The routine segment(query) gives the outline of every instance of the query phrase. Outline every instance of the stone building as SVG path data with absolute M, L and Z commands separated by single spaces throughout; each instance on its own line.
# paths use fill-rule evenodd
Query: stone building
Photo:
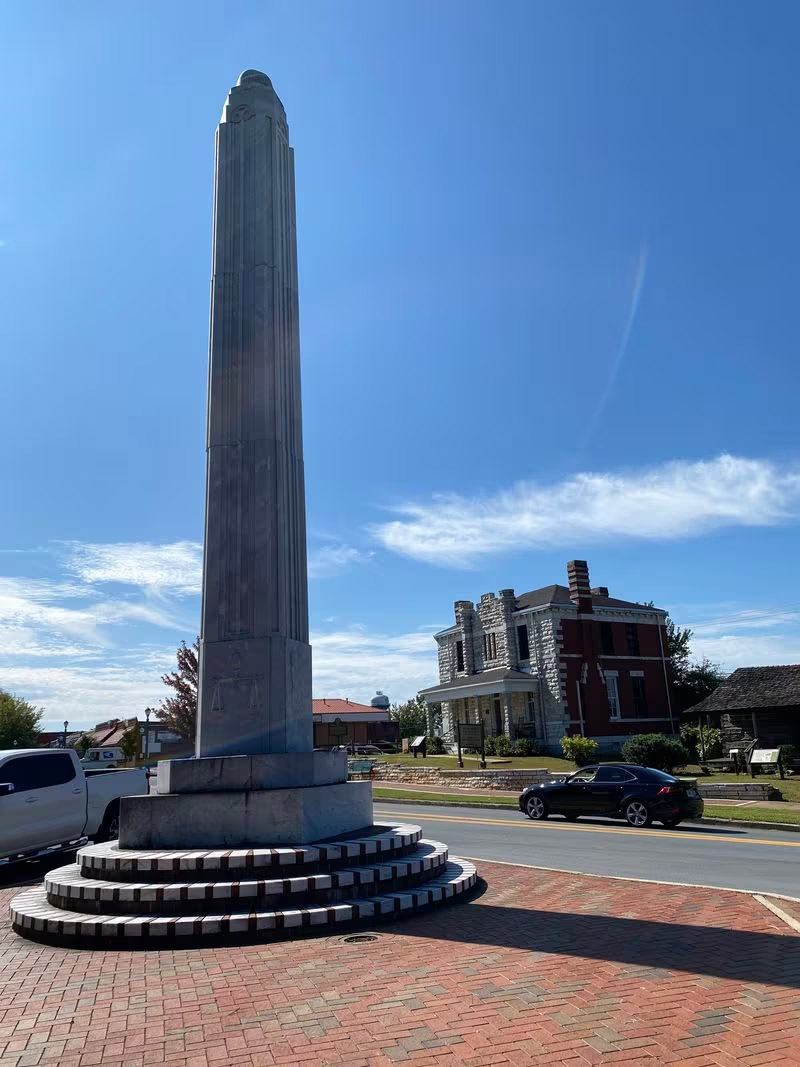
M 606 587 L 591 588 L 586 561 L 571 561 L 567 568 L 569 586 L 552 585 L 518 595 L 511 588 L 483 594 L 477 604 L 467 600 L 455 601 L 455 624 L 434 635 L 438 646 L 439 684 L 422 691 L 424 700 L 442 703 L 443 729 L 447 742 L 455 741 L 455 722 L 484 722 L 487 735 L 527 737 L 538 742 L 542 751 L 560 752 L 560 739 L 567 733 L 594 737 L 604 749 L 613 749 L 631 735 L 646 732 L 674 732 L 670 666 L 665 627 L 666 611 L 611 597 Z

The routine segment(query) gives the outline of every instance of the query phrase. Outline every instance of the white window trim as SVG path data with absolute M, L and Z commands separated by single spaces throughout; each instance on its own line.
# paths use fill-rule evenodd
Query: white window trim
M 609 700 L 609 721 L 619 721 L 621 718 L 621 713 L 618 682 L 618 672 L 606 670 L 604 674 Z M 612 703 L 612 693 L 614 698 Z M 613 682 L 613 685 L 609 684 Z

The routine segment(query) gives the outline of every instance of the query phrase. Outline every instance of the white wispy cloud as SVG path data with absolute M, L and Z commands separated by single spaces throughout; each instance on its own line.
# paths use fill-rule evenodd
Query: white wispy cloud
M 419 689 L 436 683 L 438 676 L 436 645 L 432 635 L 416 632 L 393 635 L 370 631 L 362 627 L 352 627 L 345 630 L 312 633 L 313 659 L 313 692 L 319 696 L 343 696 L 367 704 L 378 688 L 387 693 L 394 702 L 412 697 Z
M 308 576 L 313 579 L 333 577 L 345 572 L 350 567 L 368 562 L 375 553 L 369 552 L 364 552 L 348 544 L 324 545 L 308 555 Z
M 113 717 L 123 718 L 142 714 L 145 707 L 157 704 L 168 693 L 160 679 L 162 673 L 174 667 L 175 659 L 174 649 L 165 648 L 154 655 L 152 650 L 144 650 L 140 657 L 136 649 L 105 662 L 88 664 L 63 663 L 58 665 L 27 663 L 0 667 L 0 686 L 18 694 L 44 710 L 42 729 L 58 729 L 66 718 L 74 729 L 89 727 Z
M 200 593 L 202 576 L 202 545 L 191 540 L 164 544 L 138 542 L 99 544 L 68 542 L 66 546 L 66 567 L 69 572 L 88 584 L 115 583 L 177 595 L 194 595 Z
M 440 494 L 425 502 L 410 502 L 392 509 L 402 517 L 372 526 L 372 535 L 388 550 L 407 557 L 442 566 L 468 568 L 484 557 L 502 552 L 623 539 L 669 540 L 697 536 L 731 526 L 771 526 L 797 519 L 800 514 L 800 467 L 724 454 L 708 461 L 677 461 L 650 468 L 616 473 L 581 472 L 557 484 L 543 485 L 528 480 L 487 496 Z

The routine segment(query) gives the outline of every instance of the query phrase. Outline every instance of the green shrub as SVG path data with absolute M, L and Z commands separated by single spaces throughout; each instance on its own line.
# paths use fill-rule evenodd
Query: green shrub
M 495 737 L 491 736 L 486 736 L 485 741 L 484 750 L 486 755 L 496 755 Z
M 509 756 L 511 753 L 511 742 L 507 735 L 496 735 L 494 741 L 495 755 L 501 757 Z
M 702 758 L 713 759 L 721 757 L 723 753 L 722 735 L 719 729 L 707 726 L 702 726 L 702 746 L 701 742 L 701 729 L 698 725 L 686 724 L 680 728 L 680 738 L 687 752 L 690 761 L 697 762 Z
M 624 762 L 655 768 L 670 773 L 676 768 L 684 766 L 689 762 L 689 755 L 683 743 L 679 739 L 660 734 L 641 734 L 631 738 L 622 746 L 622 754 Z
M 446 752 L 444 741 L 440 736 L 430 735 L 427 738 L 427 753 L 434 755 L 442 755 Z
M 566 736 L 561 739 L 561 748 L 565 759 L 570 760 L 580 767 L 590 764 L 597 758 L 598 743 L 593 739 L 577 735 L 575 736 Z
M 789 764 L 798 759 L 797 750 L 796 746 L 792 744 L 781 745 L 781 760 L 784 766 Z
M 514 741 L 512 752 L 515 756 L 526 757 L 539 755 L 539 745 L 534 741 L 527 738 L 519 738 Z

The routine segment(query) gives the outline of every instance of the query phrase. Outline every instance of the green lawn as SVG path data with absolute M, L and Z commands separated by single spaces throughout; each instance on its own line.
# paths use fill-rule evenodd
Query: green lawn
M 726 819 L 737 819 L 741 820 L 790 824 L 800 824 L 800 812 L 786 808 L 778 804 L 770 807 L 741 807 L 715 804 L 705 806 L 704 817 Z

